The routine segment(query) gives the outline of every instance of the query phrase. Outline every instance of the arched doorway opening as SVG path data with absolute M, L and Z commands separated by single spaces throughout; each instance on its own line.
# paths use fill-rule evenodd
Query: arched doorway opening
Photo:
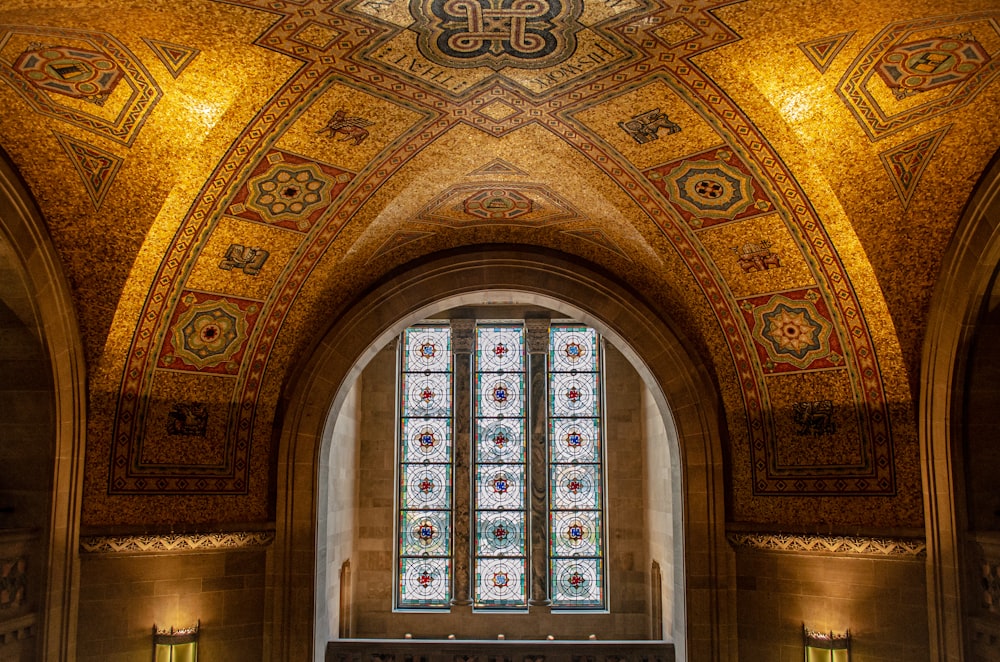
M 673 576 L 663 580 L 672 583 L 676 598 L 671 624 L 679 660 L 729 660 L 734 649 L 730 593 L 731 551 L 725 542 L 723 476 L 718 397 L 705 367 L 665 320 L 637 296 L 613 280 L 564 256 L 498 248 L 469 253 L 444 255 L 402 270 L 367 293 L 336 321 L 304 366 L 289 396 L 280 441 L 278 473 L 277 528 L 272 579 L 274 616 L 270 631 L 276 659 L 314 658 L 316 649 L 331 633 L 328 595 L 316 588 L 330 584 L 322 573 L 340 573 L 319 560 L 327 555 L 326 513 L 329 446 L 340 414 L 360 373 L 403 328 L 446 309 L 500 300 L 545 307 L 592 326 L 608 337 L 630 361 L 648 389 L 650 399 L 677 444 L 671 459 L 677 468 L 675 505 L 677 529 Z M 328 625 L 316 628 L 318 618 Z

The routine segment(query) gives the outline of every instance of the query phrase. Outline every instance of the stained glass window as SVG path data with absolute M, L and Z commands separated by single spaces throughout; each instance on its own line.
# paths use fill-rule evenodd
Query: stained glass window
M 605 606 L 603 510 L 601 432 L 600 348 L 596 331 L 587 327 L 554 324 L 550 331 L 548 371 L 549 483 L 549 543 L 550 595 L 553 607 L 599 609 Z
M 431 609 L 448 607 L 451 595 L 452 453 L 452 357 L 449 327 L 427 326 L 407 328 L 402 337 L 400 397 L 398 565 L 397 607 Z
M 526 488 L 525 416 L 526 412 L 524 333 L 522 326 L 478 326 L 476 333 L 474 392 L 474 517 L 475 527 L 473 548 L 474 564 L 474 606 L 481 608 L 527 607 Z
M 526 609 L 529 590 L 528 513 L 531 509 L 527 445 L 527 393 L 525 331 L 521 324 L 482 324 L 476 327 L 471 382 L 455 388 L 472 388 L 471 466 L 453 466 L 453 373 L 450 328 L 444 325 L 407 328 L 402 337 L 400 396 L 398 565 L 396 604 L 401 609 L 447 609 L 452 596 L 454 504 L 452 482 L 455 471 L 471 471 L 470 546 L 473 605 L 479 609 Z M 551 326 L 547 360 L 548 425 L 546 484 L 549 506 L 548 540 L 549 592 L 553 606 L 565 609 L 604 609 L 606 604 L 604 552 L 602 405 L 599 337 L 593 328 L 566 324 Z

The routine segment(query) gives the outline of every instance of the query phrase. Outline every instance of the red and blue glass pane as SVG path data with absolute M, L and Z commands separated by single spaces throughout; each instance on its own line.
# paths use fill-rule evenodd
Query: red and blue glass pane
M 477 326 L 475 358 L 474 395 L 475 438 L 474 493 L 475 523 L 474 564 L 474 605 L 479 608 L 524 608 L 527 602 L 526 516 L 525 512 L 526 488 L 525 425 L 526 401 L 524 335 L 522 326 Z
M 410 327 L 403 333 L 401 367 L 399 482 L 398 567 L 397 607 L 422 609 L 445 608 L 449 605 L 451 588 L 452 464 L 452 358 L 449 328 L 442 326 Z
M 602 462 L 600 413 L 601 405 L 598 338 L 595 329 L 557 324 L 550 329 L 548 392 L 549 470 L 549 534 L 550 594 L 555 607 L 596 609 L 604 607 Z

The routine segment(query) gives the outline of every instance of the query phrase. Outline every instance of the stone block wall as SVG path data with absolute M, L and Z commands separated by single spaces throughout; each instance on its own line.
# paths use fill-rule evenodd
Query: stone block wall
M 254 662 L 263 660 L 264 587 L 267 551 L 257 548 L 230 551 L 182 552 L 167 554 L 82 554 L 80 566 L 81 583 L 79 604 L 77 662 L 132 662 L 150 659 L 152 652 L 152 626 L 185 628 L 201 620 L 199 659 L 214 662 Z
M 874 556 L 762 550 L 738 548 L 736 555 L 739 645 L 739 659 L 760 662 L 798 662 L 803 659 L 802 625 L 818 631 L 852 631 L 852 662 L 926 662 L 929 658 L 927 607 L 924 558 L 916 556 Z

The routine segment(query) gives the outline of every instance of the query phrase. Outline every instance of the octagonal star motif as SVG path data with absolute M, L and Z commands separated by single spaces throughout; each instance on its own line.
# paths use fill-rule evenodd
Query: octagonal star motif
M 198 368 L 204 368 L 230 361 L 242 345 L 247 335 L 247 322 L 245 313 L 232 303 L 224 300 L 215 300 L 193 305 L 178 319 L 173 330 L 173 343 L 176 356 L 185 362 Z
M 277 163 L 261 175 L 250 180 L 249 185 L 250 193 L 245 203 L 247 207 L 257 212 L 265 221 L 273 223 L 284 221 L 293 221 L 303 229 L 309 228 L 309 222 L 305 219 L 314 211 L 330 204 L 333 185 L 324 173 L 314 164 L 307 163 L 301 164 Z
M 775 296 L 766 304 L 753 309 L 754 328 L 752 333 L 762 345 L 772 361 L 788 363 L 802 369 L 806 369 L 814 362 L 829 355 L 831 351 L 830 339 L 833 325 L 820 314 L 813 303 L 807 300 L 795 300 L 782 296 Z
M 677 170 L 667 182 L 676 202 L 693 214 L 704 217 L 730 219 L 743 211 L 753 202 L 750 193 L 750 177 L 721 160 L 692 162 Z

